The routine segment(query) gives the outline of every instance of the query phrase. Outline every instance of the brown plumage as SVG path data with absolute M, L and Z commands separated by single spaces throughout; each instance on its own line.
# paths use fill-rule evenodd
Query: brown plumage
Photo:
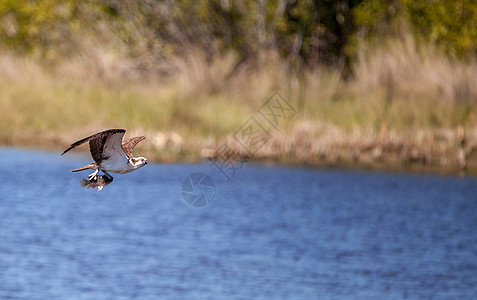
M 122 140 L 126 131 L 125 129 L 110 129 L 92 135 L 75 142 L 68 147 L 61 155 L 63 155 L 69 151 L 89 141 L 89 149 L 94 162 L 82 167 L 70 171 L 72 172 L 76 172 L 90 169 L 97 170 L 89 176 L 89 179 L 95 179 L 98 172 L 102 170 L 105 175 L 110 176 L 107 172 L 117 173 L 122 174 L 131 172 L 147 164 L 147 159 L 143 157 L 134 158 L 132 154 L 132 150 L 139 142 L 145 139 L 145 136 L 134 137 L 122 143 Z
M 145 139 L 145 136 L 138 136 L 140 137 L 135 137 L 130 139 L 122 144 L 122 147 L 124 151 L 129 158 L 133 158 L 132 151 L 135 146 L 140 142 Z
M 108 137 L 114 134 L 121 134 L 121 140 L 126 131 L 125 129 L 110 129 L 92 135 L 75 142 L 68 147 L 61 155 L 63 155 L 69 151 L 89 141 L 90 152 L 92 157 L 96 163 L 100 163 L 105 157 L 103 157 L 103 151 L 105 143 Z M 126 142 L 127 143 L 136 138 L 134 138 Z M 132 149 L 128 149 L 130 154 Z M 144 139 L 144 137 L 141 138 Z

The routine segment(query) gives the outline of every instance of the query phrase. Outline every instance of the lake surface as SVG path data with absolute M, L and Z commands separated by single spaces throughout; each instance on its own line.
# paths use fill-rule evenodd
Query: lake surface
M 72 173 L 68 171 L 91 162 L 85 154 L 74 153 L 63 156 L 56 153 L 7 148 L 0 148 L 0 299 L 348 299 L 477 299 L 477 178 L 467 178 L 255 166 L 245 165 L 229 183 L 211 165 L 151 164 L 129 175 L 114 175 L 114 182 L 101 191 L 82 189 L 79 180 L 90 172 Z M 216 185 L 215 198 L 206 206 L 199 208 L 188 205 L 182 198 L 182 183 L 191 173 L 208 173 Z

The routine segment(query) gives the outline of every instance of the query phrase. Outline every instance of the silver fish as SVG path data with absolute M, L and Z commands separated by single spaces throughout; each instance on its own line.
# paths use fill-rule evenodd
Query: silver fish
M 104 186 L 109 185 L 113 180 L 113 176 L 108 176 L 98 175 L 92 178 L 93 179 L 87 180 L 81 177 L 81 186 L 82 188 L 86 187 L 89 189 L 93 189 L 94 187 L 98 187 L 98 191 L 101 191 Z

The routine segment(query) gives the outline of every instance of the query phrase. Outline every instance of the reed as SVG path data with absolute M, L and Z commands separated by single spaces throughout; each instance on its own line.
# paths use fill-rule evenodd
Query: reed
M 168 74 L 143 74 L 130 70 L 128 59 L 100 54 L 61 62 L 51 67 L 27 58 L 4 52 L 0 54 L 0 143 L 4 145 L 20 145 L 61 149 L 75 139 L 106 128 L 126 127 L 131 135 L 140 133 L 149 137 L 139 148 L 153 159 L 163 161 L 194 161 L 203 158 L 206 149 L 213 149 L 226 140 L 250 117 L 257 113 L 257 109 L 276 90 L 298 110 L 298 115 L 272 134 L 270 142 L 256 153 L 255 158 L 302 164 L 344 166 L 356 166 L 387 169 L 406 168 L 436 171 L 477 171 L 477 117 L 475 113 L 477 94 L 477 62 L 452 59 L 431 45 L 417 45 L 410 39 L 389 41 L 372 49 L 362 50 L 353 66 L 354 77 L 344 80 L 338 69 L 314 69 L 296 73 L 288 69 L 286 64 L 277 60 L 260 68 L 253 65 L 239 62 L 233 54 L 225 54 L 221 58 L 209 60 L 199 51 L 189 51 L 187 56 L 170 62 Z

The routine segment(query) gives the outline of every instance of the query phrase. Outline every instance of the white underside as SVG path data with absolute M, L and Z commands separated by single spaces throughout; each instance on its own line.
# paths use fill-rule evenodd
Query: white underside
M 119 174 L 123 174 L 128 173 L 134 170 L 135 170 L 135 168 L 130 162 L 127 156 L 123 155 L 124 156 L 116 156 L 107 160 L 102 161 L 100 165 L 100 169 L 105 171 L 114 173 Z
M 103 153 L 110 158 L 102 161 L 99 167 L 99 169 L 109 172 L 120 174 L 128 173 L 136 169 L 130 162 L 123 149 L 121 145 L 122 134 L 118 134 L 113 136 L 107 140 L 104 146 Z

